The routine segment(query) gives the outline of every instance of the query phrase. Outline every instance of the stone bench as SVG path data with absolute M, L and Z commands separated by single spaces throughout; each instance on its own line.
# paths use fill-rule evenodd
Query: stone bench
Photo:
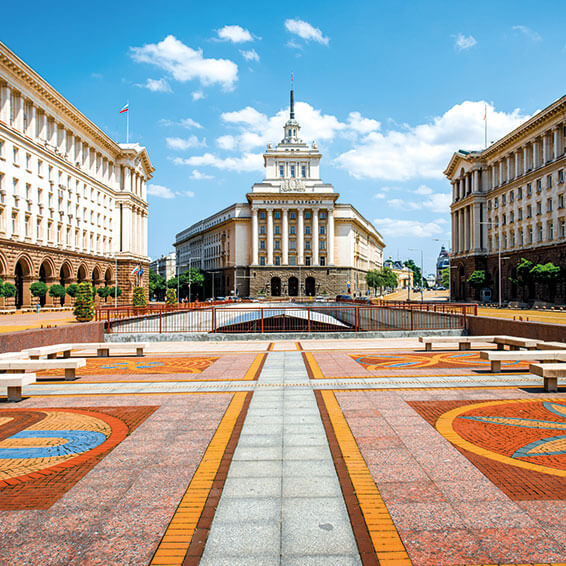
M 36 375 L 33 373 L 18 373 L 14 374 L 6 374 L 0 375 L 0 387 L 7 387 L 7 398 L 8 402 L 17 402 L 22 400 L 22 386 L 29 385 L 36 381 Z
M 27 353 L 23 352 L 8 352 L 0 354 L 0 360 L 22 359 L 28 359 L 28 357 Z
M 562 350 L 553 351 L 551 350 L 542 351 L 538 350 L 532 350 L 528 351 L 480 351 L 480 359 L 490 361 L 490 371 L 500 373 L 502 361 L 566 361 L 566 352 Z
M 502 336 L 496 336 L 493 341 L 497 346 L 497 350 L 504 350 L 505 346 L 509 346 L 510 350 L 519 350 L 520 348 L 524 348 L 528 350 L 536 350 L 538 345 L 539 341 L 535 340 L 516 337 Z
M 65 373 L 65 380 L 74 380 L 76 377 L 76 370 L 86 365 L 86 360 L 83 358 L 76 359 L 56 360 L 32 360 L 28 359 L 12 360 L 0 360 L 0 372 L 11 373 L 19 373 L 23 371 L 36 371 L 56 369 L 64 369 Z
M 60 352 L 64 358 L 70 358 L 72 350 L 81 351 L 95 349 L 98 357 L 109 357 L 110 351 L 120 351 L 126 349 L 136 349 L 136 356 L 143 356 L 145 347 L 147 349 L 147 343 L 137 342 L 111 343 L 81 343 L 59 344 L 28 349 L 23 351 L 32 359 L 39 359 L 45 355 L 49 359 L 55 359 Z
M 566 343 L 562 342 L 538 342 L 537 347 L 537 349 L 542 350 L 566 350 Z
M 419 337 L 419 341 L 425 345 L 425 351 L 432 351 L 432 343 L 447 344 L 458 344 L 460 350 L 470 350 L 472 343 L 493 343 L 496 336 L 457 336 L 447 337 L 439 336 L 423 337 Z
M 566 378 L 566 363 L 558 363 L 554 364 L 530 364 L 529 369 L 530 373 L 544 378 L 544 391 L 549 392 L 557 392 L 558 388 L 558 378 Z

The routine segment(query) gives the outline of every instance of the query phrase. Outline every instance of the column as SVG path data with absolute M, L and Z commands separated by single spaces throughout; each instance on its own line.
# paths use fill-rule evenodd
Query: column
M 532 168 L 535 169 L 538 167 L 538 157 L 537 153 L 538 140 L 534 140 L 532 144 Z
M 458 246 L 459 248 L 458 250 L 461 254 L 464 250 L 464 210 L 463 208 L 458 211 Z
M 252 264 L 256 266 L 259 262 L 258 251 L 258 210 L 254 208 L 252 211 Z
M 131 184 L 131 172 L 129 167 L 125 166 L 123 167 L 124 179 L 124 186 L 123 190 L 126 191 L 130 190 Z
M 31 114 L 29 127 L 28 132 L 29 137 L 31 137 L 33 141 L 34 140 L 36 139 L 36 135 L 37 113 L 37 109 L 35 105 L 30 100 L 31 110 Z
M 15 94 L 14 105 L 15 105 L 14 122 L 13 127 L 19 131 L 23 133 L 23 103 L 24 101 L 22 96 L 19 92 Z
M 327 261 L 328 265 L 334 265 L 335 261 L 334 254 L 334 242 L 335 238 L 334 229 L 334 208 L 328 209 L 327 243 L 328 248 Z
M 472 174 L 473 176 L 473 192 L 475 193 L 480 191 L 479 174 L 479 170 L 474 170 Z
M 503 161 L 501 161 L 498 163 L 499 173 L 499 185 L 502 185 L 504 180 L 504 166 Z
M 559 147 L 559 127 L 556 127 L 553 131 L 553 145 L 554 149 L 553 152 L 554 154 L 552 158 L 557 159 L 561 154 Z
M 481 235 L 480 212 L 480 203 L 473 203 L 473 213 L 472 217 L 473 227 L 473 248 L 476 252 L 480 250 Z
M 298 265 L 304 265 L 304 211 L 302 208 L 298 208 L 298 245 L 297 243 L 298 249 Z
M 7 83 L 2 85 L 1 89 L 1 93 L 0 102 L 1 103 L 0 110 L 0 120 L 6 124 L 10 124 L 11 102 L 11 89 Z
M 312 212 L 313 224 L 313 265 L 319 265 L 319 210 L 314 208 Z
M 518 151 L 514 153 L 515 163 L 515 178 L 518 178 L 520 175 L 520 155 L 519 151 Z
M 452 246 L 451 246 L 454 253 L 457 253 L 458 249 L 457 242 L 457 211 L 453 211 L 451 215 L 451 226 Z
M 131 206 L 127 203 L 123 203 L 122 213 L 123 217 L 122 228 L 122 251 L 127 252 L 131 251 L 131 243 L 130 239 L 131 237 L 132 215 L 132 211 Z M 118 234 L 118 238 L 120 237 Z
M 468 251 L 469 249 L 469 223 L 468 225 L 469 217 L 469 208 L 470 207 L 466 206 L 463 211 L 464 236 L 464 240 L 463 242 L 464 246 L 464 251 Z
M 52 123 L 51 135 L 49 137 L 48 143 L 53 147 L 57 147 L 57 132 L 58 126 L 55 120 L 53 120 Z
M 289 242 L 288 215 L 288 209 L 284 208 L 282 211 L 283 216 L 282 221 L 282 265 L 288 265 L 288 251 L 289 247 L 288 246 Z
M 68 158 L 74 165 L 75 161 L 75 137 L 71 131 L 69 131 L 69 138 L 68 136 L 69 144 L 69 153 Z
M 523 174 L 525 174 L 527 173 L 528 165 L 528 154 L 527 145 L 523 146 Z
M 267 265 L 273 265 L 273 210 L 268 208 L 267 213 Z
M 548 138 L 545 132 L 542 137 L 542 161 L 541 165 L 545 165 L 548 160 L 549 162 L 548 147 Z

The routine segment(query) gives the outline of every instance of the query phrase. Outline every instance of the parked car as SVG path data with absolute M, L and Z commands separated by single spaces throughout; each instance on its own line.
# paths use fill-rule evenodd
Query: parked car
M 328 301 L 328 299 L 326 297 L 322 296 L 316 296 L 315 301 L 315 302 L 319 303 L 323 303 Z

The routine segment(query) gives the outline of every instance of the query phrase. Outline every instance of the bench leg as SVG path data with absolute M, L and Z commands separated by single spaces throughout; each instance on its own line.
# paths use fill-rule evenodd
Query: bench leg
M 109 348 L 99 348 L 101 349 L 97 349 L 97 357 L 109 357 Z
M 493 373 L 497 373 L 501 372 L 501 360 L 491 360 L 491 364 L 490 371 Z
M 558 378 L 554 377 L 552 378 L 548 377 L 544 377 L 544 391 L 547 392 L 557 392 L 558 388 Z
M 65 350 L 63 353 L 63 358 L 70 358 L 71 356 L 71 350 Z
M 471 344 L 468 342 L 460 342 L 459 345 L 459 350 L 470 350 L 471 348 Z
M 144 349 L 142 348 L 136 348 L 136 356 L 141 357 L 143 357 L 144 353 Z
M 74 380 L 76 376 L 76 373 L 74 368 L 66 368 L 65 371 L 65 380 Z
M 503 350 L 505 349 L 505 345 L 503 344 L 499 344 L 498 342 L 497 346 L 497 350 Z
M 510 344 L 509 349 L 512 351 L 516 351 L 520 350 L 520 347 L 519 346 L 511 345 Z
M 8 386 L 7 389 L 7 393 L 8 401 L 11 402 L 18 402 L 22 400 L 22 387 L 20 386 Z
M 432 343 L 428 342 L 430 343 L 425 343 L 425 351 L 432 351 Z
M 49 359 L 55 359 L 57 357 L 57 353 L 50 353 L 52 354 L 48 354 L 47 357 Z

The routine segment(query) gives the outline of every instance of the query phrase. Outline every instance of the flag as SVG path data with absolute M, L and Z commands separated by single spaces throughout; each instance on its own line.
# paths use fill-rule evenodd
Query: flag
M 138 274 L 142 268 L 140 267 L 142 266 L 138 265 L 132 270 L 131 275 Z
M 144 271 L 142 266 L 139 266 L 139 269 L 138 274 L 140 278 L 141 278 L 144 272 Z
M 120 114 L 126 112 L 128 112 L 129 107 L 129 103 L 127 103 L 119 112 Z

